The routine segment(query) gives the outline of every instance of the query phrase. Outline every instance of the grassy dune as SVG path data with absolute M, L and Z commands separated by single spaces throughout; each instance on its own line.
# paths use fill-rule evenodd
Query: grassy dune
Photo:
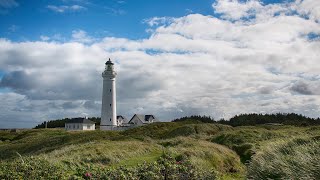
M 219 178 L 226 179 L 263 179 L 272 178 L 279 179 L 288 177 L 292 179 L 298 179 L 305 176 L 311 179 L 319 179 L 320 136 L 320 126 L 306 127 L 280 126 L 261 126 L 233 127 L 225 125 L 202 123 L 195 121 L 187 121 L 183 122 L 157 123 L 120 132 L 97 131 L 83 132 L 68 132 L 57 129 L 47 129 L 31 130 L 15 133 L 0 131 L 0 179 L 18 179 L 22 177 L 32 179 L 41 177 L 45 179 L 75 179 L 90 178 L 86 176 L 89 171 L 91 178 L 102 179 L 109 177 L 119 179 L 164 179 L 164 173 L 173 179 L 178 179 L 182 177 L 189 177 L 189 179 L 197 179 L 202 176 L 211 179 Z M 298 172 L 294 167 L 303 167 Z
M 252 179 L 280 179 L 284 177 L 288 179 L 320 179 L 320 136 L 312 138 L 299 138 L 293 139 L 288 141 L 280 140 L 270 143 L 254 156 L 248 168 L 248 177 Z

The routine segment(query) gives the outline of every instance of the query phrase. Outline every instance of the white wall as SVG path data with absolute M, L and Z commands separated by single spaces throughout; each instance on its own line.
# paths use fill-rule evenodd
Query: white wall
M 95 130 L 95 124 L 82 124 L 83 128 L 83 130 Z
M 65 123 L 65 129 L 68 130 L 82 130 L 82 127 L 80 123 Z
M 74 123 L 66 123 L 65 126 L 65 130 L 71 131 L 84 130 L 95 130 L 95 124 L 90 124 Z M 89 129 L 88 127 L 89 125 Z

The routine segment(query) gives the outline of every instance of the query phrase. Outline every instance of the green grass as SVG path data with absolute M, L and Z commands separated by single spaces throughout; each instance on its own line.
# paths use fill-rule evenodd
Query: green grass
M 264 147 L 261 151 L 254 156 L 248 168 L 248 178 L 253 179 L 316 179 L 320 179 L 320 135 L 315 138 L 306 138 L 302 139 L 300 138 L 294 139 L 287 141 L 282 140 L 273 142 Z
M 11 133 L 15 135 L 10 142 L 0 144 L 0 159 L 8 159 L 16 157 L 16 151 L 22 155 L 36 155 L 53 151 L 62 148 L 67 145 L 85 143 L 100 140 L 121 140 L 122 136 L 117 132 L 100 131 L 80 132 L 67 132 L 63 130 L 49 129 L 42 129 L 38 130 L 31 130 L 15 133 Z
M 48 159 L 53 162 L 63 162 L 66 164 L 72 164 L 70 165 L 79 164 L 83 165 L 86 164 L 94 164 L 99 165 L 114 166 L 131 160 L 137 157 L 142 157 L 149 156 L 152 154 L 159 154 L 155 159 L 161 155 L 161 147 L 156 144 L 153 144 L 136 140 L 112 141 L 107 140 L 105 141 L 99 141 L 80 144 L 74 145 L 70 145 L 63 147 L 65 148 L 58 149 L 49 153 L 38 155 L 44 158 Z M 131 161 L 131 165 L 133 162 Z M 135 163 L 138 164 L 139 162 Z
M 260 146 L 273 141 L 281 139 L 285 139 L 295 137 L 303 137 L 307 136 L 320 135 L 320 130 L 317 126 L 311 127 L 305 127 L 283 126 L 244 126 L 242 127 L 237 127 L 230 131 L 222 131 L 216 134 L 212 137 L 211 141 L 220 144 L 222 144 L 237 152 L 240 157 L 242 162 L 244 163 L 248 162 L 255 153 L 261 149 Z
M 185 122 L 173 122 L 167 123 L 169 122 L 154 123 L 147 126 L 143 126 L 127 130 L 128 131 L 121 132 L 121 134 L 132 137 L 139 138 L 149 137 L 155 139 L 163 139 L 174 138 L 180 136 L 203 135 L 212 135 L 217 133 L 221 131 L 225 131 L 230 130 L 233 128 L 231 126 L 218 124 L 205 123 L 201 123 L 196 121 L 189 121 Z
M 244 170 L 244 166 L 241 163 L 239 157 L 235 152 L 229 149 L 224 146 L 207 141 L 199 139 L 188 137 L 181 137 L 159 142 L 167 145 L 169 140 L 169 143 L 175 145 L 167 146 L 167 151 L 174 154 L 188 157 L 192 163 L 201 169 L 208 171 L 212 169 L 223 174 L 243 174 Z
M 287 168 L 288 174 L 273 175 L 277 177 L 298 177 L 298 174 L 294 174 L 294 166 L 288 160 L 293 157 L 281 154 L 289 149 L 295 157 L 309 158 L 311 153 L 319 153 L 315 149 L 319 148 L 320 126 L 306 127 L 280 126 L 261 126 L 233 127 L 225 125 L 202 123 L 195 121 L 158 123 L 118 132 L 112 131 L 90 131 L 68 132 L 61 129 L 41 129 L 18 132 L 0 132 L 0 165 L 3 174 L 18 169 L 23 173 L 29 173 L 30 168 L 36 171 L 32 176 L 42 176 L 43 172 L 53 170 L 62 172 L 63 176 L 72 177 L 82 177 L 81 173 L 88 171 L 98 172 L 103 168 L 105 172 L 114 173 L 107 169 L 114 169 L 117 173 L 122 167 L 133 168 L 131 173 L 138 173 L 134 168 L 143 169 L 143 164 L 151 164 L 157 161 L 164 154 L 171 154 L 177 159 L 187 159 L 198 171 L 210 172 L 223 179 L 243 179 L 247 176 L 254 179 L 273 176 L 267 176 L 273 169 L 281 165 Z M 304 172 L 313 172 L 318 168 L 317 159 L 309 159 L 311 164 L 304 163 L 300 164 L 298 160 L 294 162 L 295 166 L 304 168 Z M 278 164 L 274 162 L 268 163 L 268 159 L 282 159 Z M 23 160 L 29 165 L 20 165 Z M 37 163 L 46 166 L 42 168 Z M 152 166 L 145 166 L 154 170 Z M 302 152 L 307 155 L 302 157 Z M 319 177 L 314 173 L 313 177 Z
M 122 161 L 113 165 L 113 167 L 118 167 L 122 166 L 133 167 L 137 166 L 139 164 L 147 163 L 151 163 L 157 160 L 163 153 L 164 152 L 159 150 L 155 150 L 150 152 L 149 152 L 145 154 L 142 156 L 136 156 L 128 158 L 124 161 Z

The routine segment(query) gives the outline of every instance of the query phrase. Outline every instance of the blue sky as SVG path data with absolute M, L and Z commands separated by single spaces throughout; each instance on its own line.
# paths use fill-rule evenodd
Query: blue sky
M 312 117 L 319 117 L 320 111 L 320 68 L 319 64 L 320 54 L 320 1 L 308 0 L 151 0 L 34 0 L 30 1 L 8 0 L 0 0 L 0 103 L 0 128 L 31 127 L 46 120 L 69 117 L 90 116 L 100 116 L 102 83 L 101 74 L 105 62 L 109 57 L 116 62 L 117 80 L 117 113 L 130 118 L 134 113 L 147 114 L 155 114 L 160 120 L 167 121 L 183 116 L 192 115 L 210 115 L 216 119 L 229 118 L 240 113 L 262 113 L 293 112 Z
M 0 16 L 1 25 L 0 26 L 0 36 L 16 41 L 34 40 L 38 40 L 41 35 L 52 36 L 56 34 L 60 34 L 65 37 L 69 37 L 74 29 L 81 29 L 97 37 L 109 36 L 122 37 L 133 39 L 147 37 L 145 30 L 147 26 L 143 21 L 156 16 L 161 17 L 165 16 L 172 17 L 181 17 L 191 12 L 205 14 L 212 14 L 212 10 L 211 5 L 214 0 L 186 0 L 155 0 L 151 1 L 135 0 L 128 1 L 114 0 L 104 1 L 100 0 L 90 1 L 74 1 L 70 0 L 62 1 L 53 1 L 45 0 L 35 1 L 15 1 L 20 4 L 16 7 L 10 8 L 7 13 Z M 83 9 L 77 10 L 67 10 L 64 12 L 56 12 L 48 8 L 50 5 L 59 7 L 77 5 L 83 7 Z
M 0 36 L 7 38 L 13 41 L 18 41 L 39 40 L 40 36 L 52 36 L 59 34 L 65 38 L 69 38 L 73 30 L 81 29 L 96 37 L 112 36 L 117 37 L 122 37 L 132 39 L 144 38 L 148 36 L 146 32 L 147 26 L 143 20 L 155 17 L 180 17 L 192 13 L 197 13 L 205 15 L 212 15 L 215 13 L 210 5 L 216 1 L 212 0 L 154 0 L 150 1 L 140 0 L 110 0 L 106 1 L 100 0 L 32 0 L 30 1 L 15 1 L 19 5 L 8 8 L 0 17 L 1 24 L 0 27 Z M 57 12 L 47 7 L 54 6 L 58 7 L 65 6 L 69 6 L 77 5 L 84 8 L 77 10 L 66 10 L 63 12 Z M 281 0 L 264 0 L 263 4 L 276 3 L 282 2 Z M 5 2 L 10 0 L 1 0 Z

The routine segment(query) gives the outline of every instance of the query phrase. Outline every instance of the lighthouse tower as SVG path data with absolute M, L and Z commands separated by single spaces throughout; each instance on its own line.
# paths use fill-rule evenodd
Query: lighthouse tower
M 115 79 L 117 74 L 114 70 L 114 65 L 110 59 L 109 57 L 109 59 L 105 64 L 105 69 L 103 73 L 102 72 L 103 82 L 102 102 L 101 117 L 101 122 L 100 129 L 103 130 L 113 130 L 113 128 L 117 126 L 116 111 L 116 90 Z

